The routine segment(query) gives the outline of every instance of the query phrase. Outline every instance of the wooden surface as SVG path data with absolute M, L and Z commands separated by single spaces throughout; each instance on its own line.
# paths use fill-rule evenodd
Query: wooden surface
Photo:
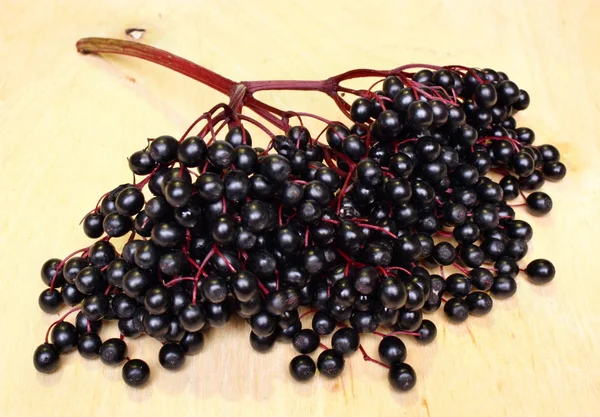
M 2 0 L 0 8 L 0 150 L 0 263 L 3 277 L 0 298 L 0 416 L 133 415 L 156 416 L 315 416 L 364 415 L 597 416 L 600 403 L 599 333 L 600 315 L 597 238 L 600 232 L 598 219 L 599 193 L 600 48 L 599 1 L 432 1 L 338 2 L 314 1 L 293 2 L 91 1 L 34 1 Z M 39 278 L 39 266 L 49 257 L 60 257 L 88 243 L 77 223 L 103 192 L 130 179 L 125 157 L 144 146 L 145 138 L 162 134 L 180 135 L 192 120 L 224 98 L 189 79 L 153 65 L 126 58 L 103 59 L 77 55 L 73 44 L 84 36 L 124 37 L 124 29 L 135 26 L 147 29 L 143 41 L 196 61 L 233 79 L 317 79 L 357 67 L 389 68 L 408 63 L 459 64 L 502 69 L 533 97 L 530 109 L 519 116 L 519 123 L 534 128 L 540 143 L 549 142 L 559 146 L 569 171 L 566 181 L 545 187 L 555 200 L 552 214 L 536 220 L 519 210 L 519 215 L 534 224 L 535 234 L 527 259 L 546 257 L 555 262 L 558 276 L 550 286 L 534 287 L 520 276 L 517 297 L 496 304 L 490 317 L 470 319 L 465 325 L 450 325 L 437 313 L 438 339 L 430 346 L 420 347 L 408 340 L 409 360 L 420 377 L 416 389 L 404 396 L 390 391 L 384 369 L 364 362 L 358 353 L 349 360 L 342 378 L 332 381 L 317 377 L 303 386 L 292 381 L 286 370 L 294 349 L 281 344 L 269 355 L 254 354 L 247 342 L 249 327 L 238 321 L 208 335 L 204 353 L 189 359 L 182 372 L 163 372 L 157 361 L 158 344 L 146 339 L 129 342 L 130 356 L 147 359 L 152 369 L 152 384 L 136 392 L 122 383 L 119 368 L 111 369 L 73 354 L 63 357 L 60 371 L 48 377 L 34 372 L 31 354 L 54 319 L 38 311 L 37 296 L 44 287 Z M 326 97 L 309 93 L 273 93 L 261 96 L 276 106 L 341 118 Z M 376 353 L 376 336 L 364 336 L 367 350 Z M 108 327 L 101 336 L 117 336 L 116 327 Z

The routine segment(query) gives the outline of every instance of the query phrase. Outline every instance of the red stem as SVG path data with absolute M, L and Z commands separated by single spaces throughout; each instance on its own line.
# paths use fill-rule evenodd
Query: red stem
M 335 91 L 336 84 L 333 80 L 329 79 L 328 80 L 316 81 L 301 81 L 279 80 L 257 81 L 244 81 L 240 83 L 245 86 L 248 93 L 252 94 L 259 91 L 274 90 L 316 91 L 320 91 L 328 94 L 331 92 Z
M 410 276 L 412 276 L 412 273 L 408 270 L 404 268 L 400 267 L 393 266 L 391 267 L 386 268 L 386 271 L 395 270 L 399 270 L 406 273 Z
M 318 312 L 318 310 L 312 309 L 310 310 L 309 310 L 305 312 L 301 315 L 300 314 L 299 319 L 301 319 L 308 315 Z
M 232 273 L 236 273 L 237 272 L 236 270 L 230 262 L 222 253 L 218 248 L 216 245 L 213 248 L 214 253 L 218 255 L 224 261 L 226 265 Z
M 460 271 L 464 274 L 468 276 L 469 275 L 469 271 L 464 268 L 457 263 L 456 262 L 452 264 Z
M 372 362 L 377 364 L 387 369 L 389 369 L 391 368 L 387 365 L 381 362 L 370 357 L 362 346 L 363 345 L 359 345 L 359 348 L 363 355 L 363 359 L 366 361 Z
M 123 40 L 104 38 L 92 37 L 80 39 L 76 45 L 77 51 L 83 54 L 87 54 L 112 53 L 122 55 L 126 55 L 143 59 L 176 71 L 202 83 L 226 95 L 230 95 L 236 84 L 235 82 L 199 65 L 180 57 L 157 48 L 135 42 Z
M 337 197 L 338 199 L 336 214 L 337 212 L 338 216 L 341 210 L 342 199 L 347 189 L 351 178 L 353 174 L 356 167 L 356 165 L 352 166 L 349 173 L 348 173 L 344 183 Z
M 355 267 L 360 268 L 365 267 L 363 266 L 367 265 L 360 262 L 354 261 L 350 256 L 340 249 L 339 248 L 335 250 L 342 256 L 347 263 Z
M 201 274 L 206 265 L 215 253 L 216 244 L 209 252 L 198 269 L 198 271 L 194 278 L 194 285 L 192 297 L 192 304 L 196 305 L 197 295 L 197 284 Z
M 195 277 L 178 277 L 180 278 L 176 278 L 164 284 L 166 288 L 167 287 L 170 287 L 178 283 L 186 281 L 195 281 Z
M 386 336 L 403 335 L 416 336 L 414 337 L 420 336 L 420 333 L 416 332 L 402 331 L 395 331 L 390 333 Z
M 55 283 L 56 278 L 61 271 L 63 267 L 66 262 L 67 261 L 75 255 L 81 252 L 85 252 L 89 250 L 89 247 L 85 248 L 83 248 L 76 251 L 70 254 L 59 263 L 55 269 L 55 273 L 51 281 L 50 286 L 50 291 L 51 293 L 54 289 Z
M 45 338 L 45 343 L 48 343 L 49 335 L 51 330 L 56 324 L 60 323 L 66 319 L 69 315 L 76 311 L 78 311 L 82 309 L 82 307 L 78 306 L 80 307 L 75 307 L 70 310 L 66 313 L 58 320 L 52 323 L 49 327 L 46 333 Z
M 386 234 L 391 237 L 395 239 L 398 239 L 398 237 L 390 231 L 379 226 L 367 224 L 365 223 L 355 223 L 359 226 L 378 231 Z
M 258 285 L 261 290 L 265 295 L 270 293 L 268 292 L 270 292 L 258 278 L 257 281 Z

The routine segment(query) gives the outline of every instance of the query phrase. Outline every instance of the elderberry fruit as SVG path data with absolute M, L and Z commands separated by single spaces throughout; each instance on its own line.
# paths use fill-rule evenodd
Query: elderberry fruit
M 269 335 L 265 336 L 260 336 L 252 331 L 250 334 L 250 343 L 253 349 L 258 352 L 263 353 L 268 352 L 272 348 L 276 341 L 276 335 L 273 333 Z
M 109 310 L 109 301 L 107 297 L 103 294 L 93 294 L 85 298 L 82 305 L 82 314 L 89 320 L 94 321 L 98 321 L 104 318 L 108 314 Z
M 312 326 L 313 330 L 320 335 L 326 335 L 330 334 L 335 330 L 336 326 L 336 321 L 328 312 L 324 310 L 319 310 L 314 316 L 312 322 Z
M 77 346 L 77 349 L 81 356 L 86 359 L 93 359 L 97 358 L 100 354 L 100 348 L 102 344 L 101 338 L 96 333 L 91 332 L 85 333 L 80 336 Z
M 78 344 L 79 339 L 79 335 L 74 325 L 68 322 L 62 321 L 54 326 L 51 333 L 51 339 L 52 343 L 57 350 L 61 354 L 70 352 L 76 349 Z
M 451 323 L 490 313 L 494 300 L 514 296 L 521 271 L 534 284 L 547 284 L 557 275 L 552 262 L 540 258 L 524 267 L 518 263 L 528 254 L 533 226 L 519 218 L 521 206 L 537 217 L 550 213 L 554 201 L 542 188 L 546 181 L 562 180 L 567 170 L 559 150 L 551 144 L 537 145 L 535 130 L 518 125 L 515 114 L 528 108 L 531 97 L 503 72 L 488 68 L 442 67 L 409 65 L 393 71 L 358 70 L 328 78 L 326 83 L 265 82 L 263 86 L 344 91 L 344 95 L 330 94 L 352 124 L 326 121 L 334 117 L 279 111 L 251 97 L 261 87 L 250 81 L 242 90 L 225 78 L 219 84 L 233 95 L 232 106 L 218 105 L 202 115 L 180 140 L 172 136 L 158 136 L 127 159 L 135 181 L 121 184 L 104 194 L 82 220 L 84 234 L 96 241 L 63 259 L 51 258 L 42 265 L 40 276 L 46 288 L 37 298 L 41 310 L 54 315 L 64 305 L 77 306 L 51 325 L 47 342 L 35 349 L 34 367 L 47 374 L 57 369 L 60 354 L 77 349 L 83 357 L 112 365 L 122 364 L 122 379 L 133 388 L 145 385 L 151 372 L 144 360 L 128 358 L 124 337 L 150 336 L 163 344 L 157 357 L 162 367 L 172 370 L 183 368 L 185 357 L 202 351 L 206 329 L 226 326 L 234 313 L 248 321 L 250 346 L 259 353 L 270 351 L 276 342 L 290 342 L 299 354 L 289 362 L 290 376 L 299 381 L 309 380 L 318 370 L 327 377 L 336 377 L 343 371 L 345 358 L 360 348 L 365 359 L 390 368 L 387 376 L 393 389 L 407 391 L 417 383 L 414 370 L 406 363 L 406 345 L 393 334 L 403 334 L 424 345 L 436 339 L 437 325 L 422 316 L 442 308 Z M 349 89 L 339 89 L 339 82 L 367 75 L 381 76 L 381 91 L 373 87 L 356 90 L 357 96 L 345 103 Z M 381 362 L 370 358 L 360 344 L 361 333 L 375 333 L 364 337 L 382 336 L 378 351 Z M 105 322 L 115 320 L 122 337 L 102 341 L 98 333 Z M 320 135 L 312 137 L 303 120 L 312 117 L 327 124 Z M 308 355 L 320 348 L 322 336 L 331 334 L 331 348 L 319 353 L 316 365 Z M 247 117 L 244 106 L 268 120 L 266 124 Z M 134 50 L 147 57 L 159 53 L 140 44 Z M 303 329 L 302 316 L 313 314 L 310 328 Z M 128 235 L 127 243 L 116 249 L 115 238 Z M 73 325 L 64 320 L 72 312 L 78 312 Z M 252 147 L 260 138 L 267 140 L 264 147 Z M 390 330 L 388 336 L 376 331 L 381 325 Z M 526 203 L 508 204 L 523 197 Z
M 445 303 L 444 308 L 444 312 L 450 321 L 454 323 L 459 323 L 463 322 L 468 318 L 469 312 L 469 308 L 466 302 L 459 298 L 451 298 Z
M 423 320 L 416 332 L 420 335 L 415 337 L 417 341 L 421 344 L 426 344 L 430 343 L 434 340 L 437 335 L 437 327 L 432 321 L 428 320 Z
M 316 372 L 316 366 L 313 360 L 310 356 L 304 355 L 298 355 L 292 359 L 290 363 L 289 368 L 290 373 L 295 380 L 301 382 L 307 381 L 313 377 Z
M 525 271 L 529 280 L 535 284 L 546 284 L 552 281 L 555 275 L 555 268 L 553 264 L 549 261 L 544 259 L 536 259 L 528 264 Z
M 379 356 L 382 362 L 389 366 L 391 366 L 397 363 L 402 363 L 405 361 L 407 354 L 407 350 L 405 344 L 398 338 L 394 336 L 385 336 L 381 341 L 378 348 Z
M 359 334 L 355 329 L 351 328 L 343 328 L 338 330 L 333 334 L 331 342 L 334 350 L 345 356 L 350 354 L 354 352 L 358 349 L 360 342 Z
M 127 354 L 127 346 L 125 342 L 117 338 L 111 338 L 102 343 L 99 350 L 99 355 L 102 362 L 106 365 L 115 366 L 119 364 L 124 361 Z
M 388 380 L 391 386 L 396 390 L 404 392 L 411 390 L 415 386 L 417 378 L 414 369 L 409 365 L 405 363 L 396 363 L 391 366 L 388 372 Z
M 179 344 L 183 350 L 186 355 L 194 355 L 200 352 L 204 345 L 204 335 L 200 332 L 188 332 L 186 331 L 183 336 L 179 342 Z
M 93 239 L 98 238 L 104 233 L 103 222 L 104 218 L 101 214 L 91 213 L 84 218 L 83 223 L 83 229 L 86 236 Z
M 553 206 L 553 202 L 549 195 L 543 192 L 533 192 L 527 196 L 526 201 L 527 207 L 532 214 L 540 216 L 540 215 L 544 215 L 550 212 Z
M 54 345 L 50 343 L 44 343 L 36 348 L 33 356 L 33 360 L 34 366 L 38 372 L 43 373 L 49 374 L 54 372 L 58 369 L 59 363 L 60 358 L 58 349 Z
M 320 373 L 325 376 L 329 378 L 335 378 L 339 376 L 344 370 L 345 362 L 344 358 L 340 352 L 334 349 L 327 349 L 322 352 L 318 357 L 317 363 L 317 367 Z
M 52 314 L 58 312 L 62 306 L 63 300 L 61 293 L 58 289 L 44 289 L 40 294 L 38 298 L 38 304 L 41 310 L 48 314 Z
M 142 360 L 138 359 L 133 359 L 128 361 L 123 365 L 122 372 L 122 377 L 124 381 L 127 385 L 131 387 L 138 388 L 144 386 L 148 381 L 150 377 L 150 369 L 146 362 Z
M 516 293 L 517 287 L 516 281 L 511 276 L 500 275 L 494 278 L 494 282 L 490 290 L 491 293 L 495 298 L 502 299 L 508 298 L 512 296 Z
M 487 293 L 483 292 L 476 291 L 469 294 L 465 299 L 465 301 L 468 306 L 469 312 L 471 315 L 480 316 L 488 314 L 491 310 L 493 305 L 493 300 Z
M 309 329 L 303 329 L 293 336 L 293 345 L 296 350 L 297 351 L 302 354 L 306 354 L 311 353 L 316 350 L 319 346 L 320 340 L 319 334 L 313 330 Z
M 162 346 L 159 352 L 159 362 L 163 368 L 170 370 L 176 370 L 182 367 L 185 361 L 185 353 L 183 348 L 179 344 L 173 343 L 167 343 Z

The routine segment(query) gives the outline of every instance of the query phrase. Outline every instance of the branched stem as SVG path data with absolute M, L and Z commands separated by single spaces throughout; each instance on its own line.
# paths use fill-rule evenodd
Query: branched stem
M 253 95 L 257 91 L 280 90 L 312 91 L 325 93 L 333 99 L 343 113 L 349 117 L 349 105 L 337 93 L 346 92 L 361 96 L 362 92 L 342 87 L 340 83 L 351 79 L 369 77 L 385 77 L 391 75 L 396 75 L 404 79 L 412 75 L 404 70 L 427 68 L 436 70 L 443 67 L 424 64 L 410 64 L 390 70 L 358 69 L 350 71 L 319 81 L 297 80 L 284 80 L 250 81 L 236 82 L 202 66 L 158 48 L 136 42 L 107 38 L 91 37 L 79 40 L 76 45 L 78 52 L 85 54 L 97 54 L 108 53 L 135 57 L 156 63 L 180 73 L 200 82 L 230 97 L 230 105 L 235 112 L 240 112 L 244 106 L 255 112 L 273 125 L 283 129 L 286 123 L 275 116 L 284 117 L 285 112 L 256 99 Z

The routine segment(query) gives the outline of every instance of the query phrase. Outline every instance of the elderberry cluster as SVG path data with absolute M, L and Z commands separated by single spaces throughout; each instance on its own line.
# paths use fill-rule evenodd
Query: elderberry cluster
M 41 278 L 48 287 L 38 298 L 41 310 L 54 315 L 65 305 L 74 307 L 50 327 L 45 342 L 33 354 L 36 370 L 47 373 L 57 370 L 60 355 L 77 349 L 86 360 L 99 357 L 105 365 L 123 365 L 123 380 L 132 387 L 146 384 L 151 370 L 143 360 L 128 358 L 125 340 L 145 334 L 162 342 L 158 362 L 168 370 L 182 368 L 187 355 L 198 353 L 204 345 L 203 332 L 226 325 L 234 313 L 250 324 L 250 343 L 257 352 L 267 352 L 277 341 L 290 342 L 299 354 L 290 361 L 290 374 L 302 382 L 319 372 L 330 379 L 341 374 L 347 357 L 359 349 L 365 359 L 386 367 L 392 388 L 408 391 L 416 384 L 416 372 L 405 362 L 408 350 L 399 336 L 411 337 L 425 344 L 435 339 L 437 326 L 423 316 L 442 308 L 449 320 L 456 323 L 491 312 L 494 299 L 503 299 L 516 294 L 519 262 L 527 253 L 533 227 L 518 218 L 508 201 L 522 197 L 529 212 L 544 216 L 552 209 L 552 198 L 539 190 L 547 180 L 561 180 L 567 171 L 553 145 L 534 145 L 535 133 L 527 127 L 516 127 L 514 114 L 529 107 L 529 95 L 500 71 L 452 68 L 423 69 L 408 77 L 403 73 L 384 78 L 381 91 L 366 91 L 346 109 L 354 124 L 329 123 L 324 133 L 328 145 L 322 144 L 303 125 L 290 127 L 281 135 L 272 135 L 267 150 L 252 146 L 252 137 L 239 120 L 230 119 L 230 130 L 220 139 L 207 133 L 182 140 L 162 135 L 129 157 L 129 169 L 143 180 L 119 186 L 102 197 L 98 205 L 83 219 L 84 234 L 99 241 L 63 259 L 50 259 L 42 266 Z M 545 259 L 532 260 L 524 270 L 531 283 L 544 284 L 554 279 L 555 267 Z M 369 357 L 359 341 L 368 333 L 381 338 L 378 360 Z M 121 337 L 102 340 L 99 333 L 105 320 L 117 321 Z M 130 234 L 120 253 L 110 240 Z M 312 327 L 303 329 L 301 317 L 312 313 Z M 76 311 L 75 325 L 65 321 L 65 316 Z M 310 355 L 322 347 L 315 363 Z M 323 343 L 329 334 L 331 348 Z M 150 194 L 142 193 L 147 184 Z

